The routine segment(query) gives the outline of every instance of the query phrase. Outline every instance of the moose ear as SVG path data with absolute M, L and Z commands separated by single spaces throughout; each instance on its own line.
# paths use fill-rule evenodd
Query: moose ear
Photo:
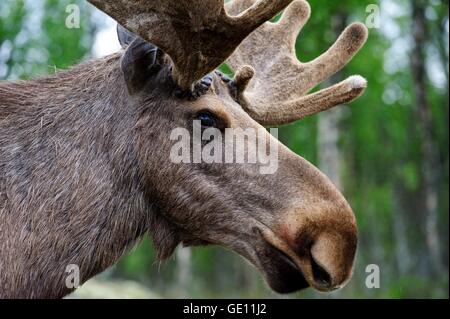
M 155 46 L 147 42 L 140 38 L 136 37 L 127 48 L 121 60 L 121 67 L 128 89 L 130 95 L 136 94 L 145 87 L 145 85 L 149 78 L 157 72 L 162 67 L 163 61 L 164 53 Z
M 137 36 L 126 29 L 119 24 L 117 24 L 117 33 L 120 44 L 122 47 L 123 48 L 127 47 L 129 45 L 137 38 Z

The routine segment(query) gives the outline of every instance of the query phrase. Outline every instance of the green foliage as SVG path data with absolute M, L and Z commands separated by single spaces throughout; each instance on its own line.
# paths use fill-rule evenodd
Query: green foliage
M 149 238 L 145 238 L 143 242 L 134 249 L 132 253 L 133 258 L 125 258 L 119 263 L 118 267 L 121 271 L 122 275 L 128 277 L 136 279 L 134 275 L 144 273 L 149 269 L 150 269 L 156 256 L 153 246 Z
M 22 46 L 19 47 L 20 50 L 12 50 L 15 40 L 23 28 L 25 15 L 24 1 L 22 0 L 17 1 L 13 0 L 7 0 L 0 3 L 0 32 L 2 48 L 6 51 L 5 47 L 9 49 L 8 55 L 4 57 L 2 56 L 0 60 L 0 78 L 4 77 L 6 78 L 10 76 L 12 66 L 16 63 L 24 63 L 24 50 Z M 4 52 L 2 55 L 6 55 Z
M 46 0 L 44 8 L 45 14 L 42 23 L 42 32 L 45 37 L 43 40 L 48 52 L 48 62 L 50 66 L 56 65 L 59 68 L 66 68 L 80 62 L 80 61 L 90 50 L 92 43 L 92 36 L 94 31 L 89 20 L 91 15 L 80 13 L 80 27 L 76 28 L 68 29 L 61 26 L 61 22 L 66 20 L 69 15 L 66 10 L 61 10 L 61 8 L 67 8 L 67 5 L 76 4 L 80 7 L 80 11 L 88 11 L 85 1 L 81 1 L 65 0 Z
M 91 20 L 91 9 L 84 0 L 66 0 L 62 1 L 54 0 L 30 1 L 18 0 L 3 0 L 0 4 L 0 43 L 2 51 L 0 58 L 0 78 L 16 79 L 21 78 L 27 78 L 41 74 L 51 73 L 59 69 L 67 68 L 79 62 L 90 53 L 96 28 L 95 24 Z M 66 20 L 69 14 L 66 10 L 68 5 L 77 5 L 80 10 L 80 28 L 70 28 L 66 27 Z

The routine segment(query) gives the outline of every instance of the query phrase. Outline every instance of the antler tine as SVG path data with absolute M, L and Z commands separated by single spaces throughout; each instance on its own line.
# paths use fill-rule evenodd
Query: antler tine
M 294 0 L 258 0 L 235 17 L 228 15 L 225 9 L 223 0 L 87 0 L 91 3 L 115 19 L 128 30 L 138 35 L 145 40 L 157 46 L 171 57 L 173 64 L 173 76 L 175 80 L 182 89 L 190 89 L 205 76 L 213 71 L 228 59 L 228 58 L 246 37 L 263 23 L 269 20 Z
M 310 81 L 308 88 L 312 88 L 336 73 L 349 63 L 354 56 L 360 49 L 367 39 L 367 29 L 362 23 L 354 23 L 343 31 L 343 32 L 333 46 L 326 52 L 319 57 L 312 61 L 304 64 L 305 72 L 309 75 Z
M 275 23 L 267 22 L 251 34 L 238 48 L 227 62 L 236 72 L 235 82 L 246 83 L 239 86 L 245 89 L 238 89 L 238 98 L 240 103 L 252 117 L 263 125 L 272 126 L 287 124 L 333 107 L 337 105 L 350 102 L 360 96 L 364 91 L 367 85 L 366 80 L 360 76 L 353 76 L 342 82 L 331 87 L 309 95 L 304 95 L 317 85 L 333 75 L 346 65 L 366 42 L 368 33 L 366 28 L 363 24 L 355 23 L 348 27 L 329 50 L 313 61 L 306 63 L 302 63 L 297 59 L 295 51 L 295 44 L 298 33 L 308 20 L 311 12 L 309 4 L 303 0 L 295 0 L 285 11 L 279 22 Z M 254 3 L 254 0 L 235 0 L 227 5 L 227 9 L 230 14 L 237 14 Z M 249 71 L 249 66 L 253 66 L 255 75 L 252 80 L 248 79 Z

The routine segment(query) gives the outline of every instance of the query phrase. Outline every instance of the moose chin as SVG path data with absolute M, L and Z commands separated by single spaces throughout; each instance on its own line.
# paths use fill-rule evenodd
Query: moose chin
M 66 283 L 67 265 L 77 265 L 83 283 L 112 265 L 147 234 L 152 237 L 160 260 L 168 258 L 179 244 L 187 246 L 213 244 L 231 249 L 250 261 L 262 274 L 272 289 L 281 293 L 289 293 L 309 287 L 325 292 L 343 287 L 351 277 L 357 242 L 357 229 L 354 215 L 348 203 L 334 185 L 315 167 L 283 145 L 266 131 L 265 140 L 277 145 L 278 169 L 272 174 L 261 174 L 261 164 L 177 163 L 169 160 L 173 142 L 169 139 L 173 130 L 181 128 L 191 131 L 193 122 L 200 121 L 202 130 L 251 129 L 258 130 L 288 124 L 358 98 L 368 85 L 362 76 L 352 76 L 342 82 L 309 95 L 311 90 L 344 67 L 362 47 L 367 38 L 367 28 L 358 22 L 349 26 L 330 49 L 313 61 L 303 63 L 297 60 L 294 49 L 298 33 L 310 17 L 310 7 L 305 0 L 233 0 L 224 5 L 224 0 L 89 0 L 92 4 L 118 21 L 118 36 L 123 48 L 120 52 L 101 59 L 85 62 L 66 71 L 29 81 L 0 82 L 0 298 L 61 298 L 73 291 Z M 217 70 L 223 62 L 235 72 L 232 79 Z M 281 19 L 275 23 L 268 21 L 284 10 Z

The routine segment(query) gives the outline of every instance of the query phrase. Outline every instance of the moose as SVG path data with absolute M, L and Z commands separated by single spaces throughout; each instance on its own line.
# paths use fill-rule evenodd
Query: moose
M 147 234 L 152 237 L 159 260 L 167 260 L 178 246 L 220 245 L 241 255 L 256 267 L 273 290 L 279 293 L 289 293 L 311 287 L 323 293 L 341 288 L 351 279 L 357 243 L 357 224 L 351 208 L 340 192 L 327 177 L 311 164 L 285 147 L 267 131 L 267 138 L 277 143 L 279 167 L 274 174 L 259 174 L 259 164 L 179 164 L 169 161 L 172 142 L 168 137 L 175 128 L 192 129 L 193 121 L 200 121 L 202 128 L 270 128 L 288 124 L 360 97 L 368 85 L 362 76 L 352 76 L 333 86 L 310 93 L 312 89 L 342 69 L 362 47 L 367 39 L 368 30 L 362 23 L 355 23 L 346 28 L 333 46 L 311 62 L 300 62 L 294 53 L 297 35 L 310 17 L 310 5 L 303 0 L 186 0 L 88 0 L 96 7 L 118 21 L 118 35 L 123 50 L 106 57 L 85 62 L 68 70 L 26 81 L 0 82 L 0 298 L 62 298 L 75 290 L 66 285 L 67 265 L 78 265 L 81 284 L 113 265 Z M 217 70 L 225 62 L 235 75 L 229 76 Z M 278 20 L 271 19 L 283 12 Z

